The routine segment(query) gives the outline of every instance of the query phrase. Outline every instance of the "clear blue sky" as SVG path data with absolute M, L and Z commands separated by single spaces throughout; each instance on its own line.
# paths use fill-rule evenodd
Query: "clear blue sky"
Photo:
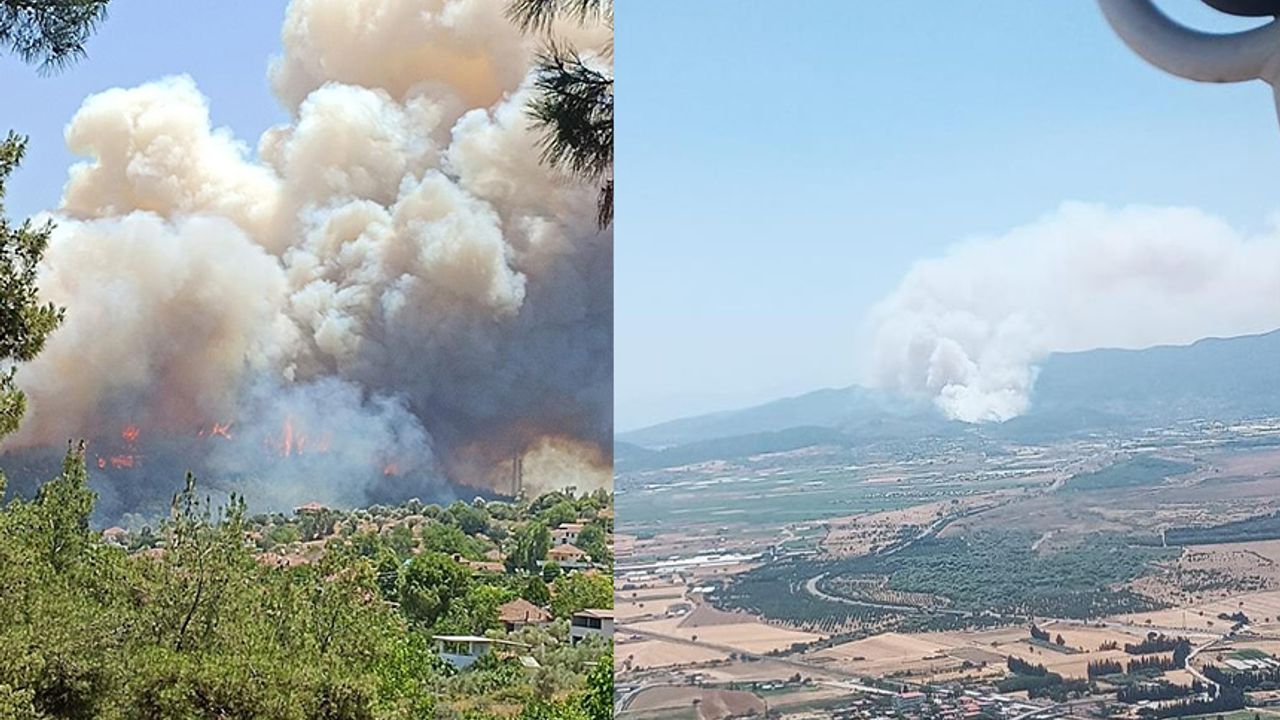
M 114 0 L 107 19 L 87 46 L 88 57 L 60 73 L 42 77 L 35 67 L 23 65 L 10 56 L 0 54 L 0 134 L 12 129 L 30 137 L 26 160 L 9 184 L 6 204 L 10 217 L 21 217 L 56 206 L 73 156 L 65 149 L 63 130 L 86 96 L 116 86 L 128 87 L 169 75 L 186 73 L 192 76 L 211 103 L 213 124 L 227 126 L 253 148 L 261 131 L 286 119 L 287 114 L 271 94 L 266 76 L 268 62 L 280 49 L 279 36 L 286 0 Z
M 618 85 L 615 374 L 617 426 L 621 431 L 666 418 L 743 405 L 856 380 L 857 335 L 869 306 L 893 288 L 913 262 L 974 234 L 998 234 L 1052 210 L 1065 200 L 1195 205 L 1248 229 L 1261 227 L 1280 204 L 1280 134 L 1269 88 L 1262 85 L 1203 86 L 1165 76 L 1133 56 L 1109 30 L 1093 1 L 884 2 L 832 0 L 785 3 L 762 0 L 620 0 L 615 24 Z M 1205 29 L 1238 29 L 1250 23 L 1218 16 L 1194 0 L 1158 0 L 1171 15 Z

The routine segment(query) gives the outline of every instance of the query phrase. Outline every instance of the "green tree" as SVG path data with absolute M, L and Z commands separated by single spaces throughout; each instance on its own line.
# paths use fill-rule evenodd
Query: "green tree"
M 544 560 L 551 546 L 551 534 L 547 526 L 540 522 L 533 521 L 527 523 L 516 531 L 513 546 L 505 560 L 506 566 L 509 571 L 518 571 L 537 572 L 539 568 L 539 563 Z
M 208 647 L 216 638 L 218 628 L 227 620 L 224 612 L 233 594 L 248 591 L 246 580 L 253 575 L 253 561 L 244 544 L 244 500 L 233 495 L 227 508 L 215 510 L 210 500 L 197 495 L 194 476 L 188 472 L 184 489 L 173 498 L 170 521 L 164 532 L 165 550 L 162 560 L 154 565 L 159 574 L 154 575 L 155 602 L 148 604 L 147 615 L 159 643 L 178 652 Z
M 554 528 L 560 526 L 561 524 L 574 522 L 578 517 L 578 511 L 576 506 L 571 500 L 565 500 L 557 503 L 540 514 L 542 521 L 550 528 Z
M 552 611 L 557 618 L 568 618 L 574 613 L 587 608 L 613 608 L 613 586 L 611 576 L 595 573 L 586 573 L 578 572 L 559 578 L 555 584 L 555 590 L 551 604 Z
M 471 585 L 471 575 L 470 570 L 443 553 L 424 552 L 413 559 L 401 574 L 399 593 L 404 614 L 412 621 L 424 627 L 430 627 L 447 614 L 453 601 L 465 596 Z
M 36 286 L 37 268 L 43 257 L 53 226 L 49 221 L 38 226 L 28 220 L 15 227 L 8 221 L 3 204 L 7 179 L 20 163 L 25 152 L 26 140 L 11 133 L 0 146 L 0 363 L 9 367 L 0 374 L 0 438 L 16 430 L 26 409 L 26 397 L 14 384 L 15 363 L 31 361 L 43 349 L 47 336 L 62 322 L 63 310 L 50 303 L 40 303 Z M 0 28 L 5 20 L 0 14 Z
M 465 534 L 470 536 L 485 533 L 489 530 L 489 515 L 483 508 L 479 508 L 457 501 L 449 506 L 448 513 L 450 518 Z
M 406 556 L 410 554 L 415 544 L 412 530 L 404 524 L 401 523 L 394 526 L 387 534 L 387 544 L 398 554 L 402 556 Z
M 298 527 L 293 524 L 273 525 L 266 533 L 266 537 L 275 545 L 286 545 L 300 541 L 302 539 L 302 535 Z
M 524 582 L 520 591 L 520 596 L 537 606 L 544 607 L 550 603 L 551 597 L 549 589 L 543 578 L 537 575 L 530 575 Z
M 480 544 L 476 539 L 466 534 L 457 526 L 431 522 L 422 531 L 422 546 L 426 550 L 450 554 L 458 554 L 471 558 L 480 557 Z
M 460 602 L 451 603 L 447 613 L 436 626 L 435 631 L 453 634 L 481 634 L 498 627 L 498 614 L 500 606 L 512 599 L 513 593 L 505 589 L 488 585 L 479 584 L 470 586 Z
M 109 0 L 0 0 L 0 43 L 25 63 L 37 63 L 43 72 L 60 69 L 85 55 L 84 45 L 105 17 Z
M 608 544 L 606 533 L 600 525 L 593 522 L 585 526 L 578 536 L 577 546 L 585 552 L 597 563 L 610 564 L 613 560 L 612 552 Z
M 47 561 L 57 571 L 65 570 L 83 556 L 85 548 L 90 541 L 89 519 L 94 503 L 94 494 L 88 487 L 88 479 L 84 459 L 84 442 L 69 449 L 64 461 L 61 475 L 40 487 L 34 502 L 43 531 L 37 536 L 42 538 Z
M 575 48 L 558 42 L 548 34 L 556 19 L 565 18 L 583 23 L 603 21 L 612 26 L 613 0 L 511 0 L 507 13 L 523 30 L 547 35 L 546 48 L 539 57 L 534 82 L 537 93 L 529 106 L 529 114 L 543 132 L 542 159 L 552 166 L 561 167 L 588 181 L 599 183 L 597 222 L 602 229 L 613 221 L 613 76 L 598 63 L 591 62 Z M 602 54 L 611 55 L 611 42 Z
M 611 648 L 606 654 L 602 655 L 588 675 L 587 681 L 588 689 L 582 699 L 581 705 L 586 715 L 589 720 L 611 720 L 613 716 L 614 676 L 613 653 Z

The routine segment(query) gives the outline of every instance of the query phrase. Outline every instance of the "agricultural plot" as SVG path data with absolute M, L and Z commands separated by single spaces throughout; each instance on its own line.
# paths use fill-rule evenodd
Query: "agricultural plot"
M 737 577 L 718 597 L 717 601 L 801 626 L 819 628 L 824 621 L 836 625 L 878 626 L 909 613 L 880 605 L 833 602 L 811 592 L 810 580 L 821 575 L 832 579 L 817 588 L 830 595 L 849 585 L 848 578 L 887 578 L 887 587 L 907 599 L 913 594 L 943 598 L 951 611 L 1021 617 L 1038 616 L 1082 618 L 1157 609 L 1158 603 L 1119 586 L 1151 571 L 1153 562 L 1177 557 L 1177 550 L 1128 546 L 1121 537 L 1096 537 L 1068 552 L 1041 553 L 1031 550 L 1035 537 L 1025 533 L 986 533 L 967 538 L 932 538 L 918 542 L 897 553 L 838 560 L 809 560 L 768 564 Z
M 746 619 L 740 622 L 709 625 L 697 625 L 687 626 L 683 624 L 684 618 L 668 618 L 638 623 L 632 623 L 627 626 L 628 630 L 639 631 L 663 638 L 673 638 L 690 642 L 699 642 L 705 646 L 720 649 L 728 648 L 749 653 L 760 654 L 789 649 L 793 644 L 810 642 L 821 639 L 822 635 L 788 629 L 767 624 L 754 619 Z
M 662 640 L 642 638 L 619 641 L 615 647 L 615 661 L 618 672 L 666 667 L 680 667 L 727 659 L 729 652 L 709 648 Z
M 1157 485 L 1174 476 L 1190 472 L 1195 466 L 1190 464 L 1148 455 L 1139 455 L 1107 466 L 1098 470 L 1076 474 L 1067 481 L 1065 489 L 1070 492 L 1081 492 L 1093 490 L 1109 490 Z

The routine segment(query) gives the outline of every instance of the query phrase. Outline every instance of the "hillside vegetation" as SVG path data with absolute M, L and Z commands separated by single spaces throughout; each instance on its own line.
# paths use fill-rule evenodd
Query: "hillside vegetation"
M 249 518 L 241 499 L 218 511 L 201 499 L 191 478 L 174 500 L 171 517 L 160 527 L 108 541 L 88 527 L 95 496 L 87 487 L 83 452 L 71 451 L 59 476 L 44 484 L 33 501 L 13 500 L 0 509 L 0 717 L 24 719 L 169 719 L 376 720 L 508 716 L 605 720 L 611 715 L 612 681 L 611 649 L 605 642 L 568 643 L 566 616 L 582 607 L 611 603 L 609 572 L 561 574 L 550 562 L 538 574 L 518 565 L 538 553 L 553 515 L 594 514 L 610 502 L 605 493 L 580 499 L 557 494 L 531 503 L 384 508 L 374 513 L 308 512 L 284 522 Z M 462 672 L 438 658 L 429 636 L 440 631 L 486 634 L 518 641 L 539 666 L 531 669 L 514 657 L 491 655 Z M 549 606 L 558 618 L 548 626 L 506 635 L 497 621 L 497 606 L 518 595 Z M 478 571 L 468 559 L 490 543 L 517 557 L 510 570 Z M 412 531 L 395 516 L 422 518 Z M 276 549 L 268 554 L 257 545 L 265 540 Z

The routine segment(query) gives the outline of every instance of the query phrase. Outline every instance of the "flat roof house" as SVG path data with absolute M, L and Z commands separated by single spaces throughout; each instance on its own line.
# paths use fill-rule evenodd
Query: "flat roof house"
M 441 658 L 456 668 L 464 669 L 473 664 L 482 657 L 492 652 L 495 647 L 504 648 L 525 648 L 529 646 L 521 643 L 471 635 L 439 635 L 432 638 L 436 643 L 438 652 Z
M 610 609 L 585 609 L 573 614 L 571 619 L 570 632 L 571 642 L 576 643 L 588 637 L 597 637 L 612 638 L 614 634 L 614 611 Z

